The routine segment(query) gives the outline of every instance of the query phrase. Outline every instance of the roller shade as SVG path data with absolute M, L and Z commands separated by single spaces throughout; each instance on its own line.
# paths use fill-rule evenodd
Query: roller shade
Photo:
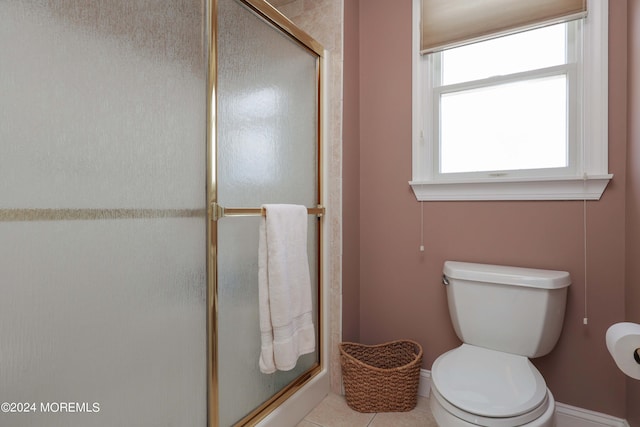
M 428 53 L 489 38 L 496 36 L 552 23 L 556 23 L 584 17 L 587 11 L 586 0 L 421 0 L 421 53 Z

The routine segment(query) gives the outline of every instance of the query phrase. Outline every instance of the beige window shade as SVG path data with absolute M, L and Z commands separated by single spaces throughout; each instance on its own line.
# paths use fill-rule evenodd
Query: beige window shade
M 586 0 L 421 0 L 421 53 L 428 53 L 492 37 L 546 24 L 565 21 L 582 17 L 586 15 Z

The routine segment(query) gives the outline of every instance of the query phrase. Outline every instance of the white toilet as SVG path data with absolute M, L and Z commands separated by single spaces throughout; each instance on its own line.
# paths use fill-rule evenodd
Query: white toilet
M 436 358 L 431 371 L 432 379 L 430 405 L 439 427 L 475 426 L 506 427 L 524 426 L 529 427 L 553 427 L 555 423 L 555 401 L 542 376 L 529 359 L 546 355 L 553 349 L 560 335 L 564 318 L 567 290 L 571 280 L 568 272 L 446 261 L 443 270 L 450 315 L 456 334 L 464 344 Z

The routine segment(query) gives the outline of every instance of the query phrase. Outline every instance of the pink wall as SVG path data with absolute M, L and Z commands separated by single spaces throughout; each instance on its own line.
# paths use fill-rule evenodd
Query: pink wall
M 626 226 L 627 244 L 627 271 L 626 306 L 627 320 L 640 323 L 640 265 L 638 261 L 640 257 L 640 119 L 640 82 L 636 76 L 640 76 L 640 0 L 628 0 L 628 7 L 628 99 L 628 134 L 627 163 L 627 222 Z M 627 378 L 627 418 L 631 426 L 640 426 L 640 382 Z
M 627 75 L 626 0 L 611 1 L 610 49 L 610 92 L 609 169 L 615 176 L 600 201 L 588 203 L 588 277 L 589 325 L 582 325 L 585 292 L 583 268 L 582 202 L 424 202 L 425 253 L 419 252 L 421 208 L 407 183 L 411 177 L 411 0 L 345 0 L 345 112 L 348 104 L 357 109 L 350 97 L 359 96 L 359 120 L 345 121 L 345 135 L 356 135 L 349 127 L 359 125 L 359 158 L 346 153 L 357 143 L 345 140 L 343 180 L 346 185 L 359 185 L 359 209 L 345 202 L 343 213 L 345 222 L 358 218 L 359 236 L 345 227 L 344 245 L 359 252 L 343 254 L 359 261 L 359 283 L 353 283 L 354 275 L 343 283 L 343 293 L 359 292 L 359 305 L 351 298 L 343 300 L 344 328 L 351 336 L 356 328 L 361 342 L 376 343 L 399 338 L 417 339 L 425 349 L 424 368 L 429 370 L 436 356 L 460 344 L 450 323 L 443 286 L 440 282 L 443 261 L 448 259 L 565 270 L 571 273 L 573 284 L 570 289 L 564 330 L 557 347 L 550 355 L 534 361 L 559 402 L 625 418 L 625 377 L 617 370 L 606 349 L 604 335 L 609 325 L 625 319 L 625 243 Z M 346 48 L 347 41 L 358 39 L 359 70 L 346 57 L 354 50 Z M 355 27 L 347 12 L 352 3 L 359 3 L 359 26 Z M 347 81 L 359 78 L 359 94 L 347 90 Z M 350 318 L 359 311 L 359 326 Z
M 355 0 L 344 0 L 344 21 L 345 31 L 349 31 L 349 35 L 344 37 L 343 112 L 343 163 L 345 167 L 342 190 L 343 198 L 343 244 L 342 305 L 350 308 L 343 311 L 342 340 L 355 342 L 359 341 L 360 325 L 359 303 L 360 295 L 360 263 L 359 259 L 360 221 L 360 189 L 359 185 L 360 163 L 359 77 L 359 2 Z

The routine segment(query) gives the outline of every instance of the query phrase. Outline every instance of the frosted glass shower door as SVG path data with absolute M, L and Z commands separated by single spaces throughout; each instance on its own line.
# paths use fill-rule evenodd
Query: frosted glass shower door
M 10 403 L 0 411 L 0 426 L 23 427 L 205 426 L 207 421 L 206 324 L 206 67 L 203 41 L 204 5 L 190 0 L 153 1 L 143 0 L 0 1 L 0 402 Z
M 224 207 L 254 208 L 269 203 L 297 204 L 315 208 L 319 203 L 318 161 L 319 133 L 319 56 L 237 0 L 218 0 L 217 91 L 217 203 Z M 319 351 L 301 357 L 293 370 L 265 375 L 259 371 L 260 337 L 258 301 L 258 216 L 223 217 L 217 220 L 217 244 L 218 340 L 219 414 L 220 426 L 226 427 L 237 423 L 304 373 L 319 365 Z M 319 337 L 318 323 L 319 218 L 309 214 L 308 227 L 308 254 L 312 285 L 314 326 Z

